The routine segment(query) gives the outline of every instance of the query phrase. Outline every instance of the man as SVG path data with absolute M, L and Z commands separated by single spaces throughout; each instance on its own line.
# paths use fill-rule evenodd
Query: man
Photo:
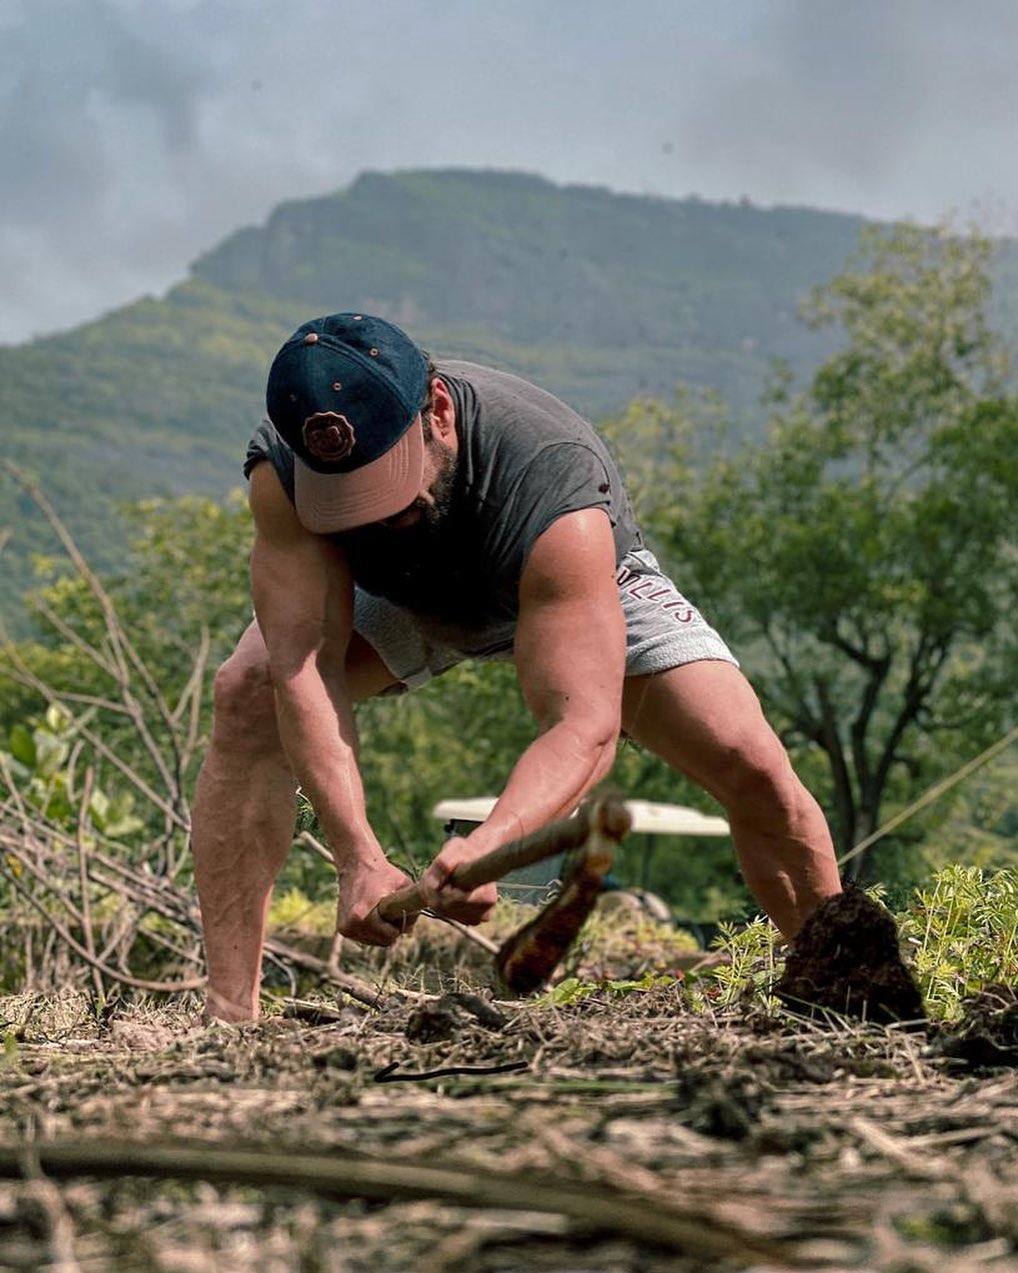
M 517 377 L 464 362 L 443 361 L 434 366 L 399 328 L 370 315 L 340 314 L 310 321 L 286 342 L 271 365 L 267 389 L 268 418 L 250 444 L 246 465 L 255 530 L 250 576 L 256 618 L 216 677 L 214 734 L 195 795 L 193 842 L 209 972 L 208 1013 L 227 1022 L 256 1019 L 265 922 L 272 886 L 291 845 L 296 785 L 309 797 L 335 856 L 340 884 L 338 931 L 362 943 L 389 945 L 401 932 L 373 913 L 379 899 L 408 881 L 389 861 L 368 824 L 357 762 L 353 704 L 372 695 L 415 687 L 465 658 L 512 658 L 539 732 L 515 765 L 489 819 L 464 839 L 450 840 L 424 875 L 435 908 L 471 924 L 487 916 L 495 898 L 493 885 L 466 896 L 447 882 L 453 867 L 569 812 L 612 767 L 620 729 L 704 786 L 727 810 L 742 872 L 755 897 L 789 939 L 824 898 L 840 890 L 830 837 L 820 809 L 801 785 L 726 644 L 664 576 L 644 546 L 617 470 L 597 433 L 562 403 Z

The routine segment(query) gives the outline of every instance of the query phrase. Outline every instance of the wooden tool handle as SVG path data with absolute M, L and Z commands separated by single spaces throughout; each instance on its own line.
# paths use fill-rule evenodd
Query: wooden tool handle
M 585 843 L 592 832 L 597 831 L 617 842 L 625 836 L 631 825 L 631 816 L 623 800 L 617 796 L 607 795 L 586 801 L 573 817 L 550 824 L 523 837 L 500 846 L 474 861 L 462 864 L 453 871 L 450 882 L 463 889 L 470 890 L 500 879 L 510 872 L 543 860 L 558 853 L 569 851 Z M 421 885 L 413 884 L 396 891 L 380 901 L 376 909 L 379 916 L 390 923 L 398 923 L 404 916 L 418 913 L 426 904 Z

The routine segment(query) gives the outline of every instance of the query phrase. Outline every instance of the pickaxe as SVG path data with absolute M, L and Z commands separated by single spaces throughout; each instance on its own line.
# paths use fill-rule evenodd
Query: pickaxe
M 502 879 L 507 873 L 565 851 L 573 854 L 561 889 L 533 919 L 505 941 L 495 956 L 496 967 L 506 988 L 520 995 L 532 993 L 548 980 L 595 905 L 603 878 L 613 865 L 615 848 L 631 827 L 631 817 L 623 800 L 608 794 L 587 800 L 573 817 L 549 825 L 456 868 L 449 879 L 465 891 Z M 414 884 L 397 891 L 378 903 L 377 913 L 388 922 L 398 924 L 427 906 L 421 886 Z

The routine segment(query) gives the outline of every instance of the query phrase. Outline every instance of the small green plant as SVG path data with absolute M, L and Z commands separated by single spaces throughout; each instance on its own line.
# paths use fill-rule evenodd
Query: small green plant
M 611 979 L 600 981 L 586 981 L 574 976 L 567 977 L 546 992 L 537 1002 L 543 1006 L 566 1006 L 580 1001 L 594 994 L 603 994 L 617 999 L 633 993 L 646 992 L 659 986 L 675 984 L 675 977 L 667 974 L 648 973 L 638 980 L 620 979 Z
M 938 872 L 929 888 L 918 890 L 912 905 L 895 917 L 931 1017 L 947 1020 L 959 1015 L 961 999 L 988 984 L 1018 982 L 1018 871 L 1011 867 L 990 872 L 974 866 L 952 865 Z
M 715 1007 L 727 1007 L 759 997 L 770 1003 L 769 990 L 776 977 L 776 948 L 782 939 L 777 929 L 765 917 L 758 917 L 742 928 L 724 923 L 714 947 L 728 956 L 730 961 L 718 965 L 709 971 L 709 977 L 716 989 L 714 996 L 708 996 Z
M 78 824 L 80 795 L 75 790 L 82 780 L 76 772 L 76 749 L 77 737 L 71 714 L 55 703 L 49 706 L 41 718 L 28 724 L 16 723 L 9 731 L 7 751 L 0 749 L 0 756 L 24 800 L 51 821 L 70 830 Z M 96 785 L 88 793 L 87 815 L 93 827 L 109 839 L 129 836 L 143 828 L 144 824 L 134 813 L 135 801 L 133 793 L 123 790 L 112 796 Z

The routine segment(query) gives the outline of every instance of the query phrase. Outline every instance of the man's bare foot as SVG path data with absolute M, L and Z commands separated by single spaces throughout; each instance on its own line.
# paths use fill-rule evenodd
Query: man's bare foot
M 258 1021 L 258 1006 L 256 1001 L 254 1007 L 246 1007 L 231 1000 L 209 986 L 207 992 L 204 1018 L 207 1023 L 217 1022 L 224 1024 L 247 1024 Z

